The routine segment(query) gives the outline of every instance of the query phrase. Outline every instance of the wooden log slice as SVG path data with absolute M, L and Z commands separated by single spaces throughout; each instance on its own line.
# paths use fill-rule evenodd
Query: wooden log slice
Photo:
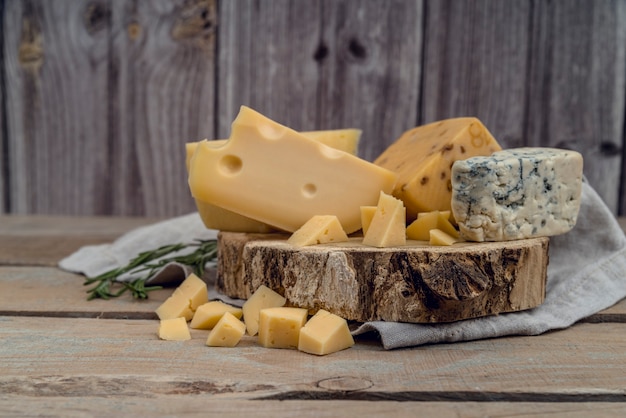
M 218 239 L 217 289 L 232 298 L 246 299 L 261 285 L 265 285 L 286 297 L 289 305 L 308 308 L 312 313 L 322 308 L 348 319 L 362 322 L 376 320 L 422 323 L 447 322 L 527 309 L 538 306 L 544 301 L 547 272 L 549 238 L 537 238 L 504 242 L 460 243 L 445 247 L 431 246 L 421 241 L 408 241 L 407 246 L 383 249 L 361 245 L 362 238 L 354 237 L 348 242 L 295 248 L 286 242 L 288 235 L 221 232 Z

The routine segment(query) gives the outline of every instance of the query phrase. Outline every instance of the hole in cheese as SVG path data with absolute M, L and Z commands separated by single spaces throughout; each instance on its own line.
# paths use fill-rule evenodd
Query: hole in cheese
M 316 184 L 308 183 L 304 185 L 302 189 L 302 193 L 304 197 L 310 198 L 314 197 L 317 192 L 317 188 Z
M 263 123 L 259 123 L 257 126 L 258 131 L 268 140 L 275 140 L 281 138 L 284 134 L 287 128 L 278 124 Z
M 243 165 L 242 160 L 238 157 L 234 155 L 226 155 L 221 158 L 219 164 L 219 168 L 222 173 L 226 175 L 235 175 L 239 173 L 242 169 Z
M 329 146 L 323 145 L 325 144 L 320 144 L 319 149 L 323 156 L 330 159 L 338 159 L 342 157 L 345 153 L 344 151 L 333 148 Z

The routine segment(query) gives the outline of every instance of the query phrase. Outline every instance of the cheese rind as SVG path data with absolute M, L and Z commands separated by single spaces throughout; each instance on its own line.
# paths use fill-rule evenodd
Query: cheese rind
M 189 326 L 194 329 L 213 329 L 216 324 L 221 318 L 227 312 L 239 319 L 242 317 L 243 313 L 242 309 L 234 306 L 232 306 L 220 301 L 211 301 L 199 306 L 196 310 Z
M 258 343 L 264 347 L 271 348 L 298 348 L 299 336 L 300 330 L 306 322 L 308 315 L 308 309 L 289 307 L 274 307 L 260 310 L 259 318 Z
M 190 162 L 189 185 L 193 198 L 214 204 L 226 209 L 289 232 L 294 232 L 313 216 L 319 214 L 336 215 L 347 233 L 351 233 L 361 228 L 359 206 L 374 205 L 381 190 L 391 192 L 397 177 L 395 173 L 345 152 L 326 146 L 269 119 L 249 108 L 243 106 L 232 125 L 230 140 L 222 147 L 216 149 L 207 145 L 205 141 L 200 142 Z
M 300 330 L 298 345 L 298 350 L 312 354 L 321 355 L 325 355 L 339 351 L 350 347 L 354 345 L 354 340 L 351 334 L 346 320 L 325 310 L 319 310 L 316 314 L 312 316 Z
M 348 241 L 348 237 L 342 227 L 336 216 L 332 215 L 316 215 L 310 219 L 300 228 L 296 231 L 288 238 L 287 242 L 292 245 L 297 246 L 305 246 L 335 242 L 343 242 Z
M 160 322 L 158 331 L 158 335 L 160 339 L 171 341 L 181 341 L 190 340 L 191 338 L 186 318 L 182 317 L 176 317 L 178 318 L 162 319 Z
M 262 284 L 244 303 L 242 307 L 244 321 L 249 335 L 253 336 L 257 334 L 259 326 L 259 312 L 263 309 L 273 307 L 282 307 L 286 302 L 286 298 Z
M 407 209 L 407 220 L 414 220 L 418 212 L 428 212 L 434 210 L 450 210 L 451 190 L 450 169 L 454 161 L 478 155 L 489 155 L 495 151 L 500 150 L 500 146 L 487 129 L 477 118 L 468 117 L 443 120 L 414 128 L 405 132 L 373 162 L 395 172 L 400 176 L 392 194 L 403 201 Z
M 379 247 L 389 247 L 406 245 L 406 211 L 402 201 L 381 191 L 376 211 L 368 228 L 363 240 L 364 245 Z
M 502 241 L 544 236 L 552 236 L 566 233 L 574 227 L 579 212 L 583 170 L 583 158 L 578 152 L 552 148 L 533 148 L 529 147 L 504 150 L 487 157 L 477 157 L 455 162 L 452 171 L 452 211 L 460 229 L 461 236 L 467 240 L 476 241 Z
M 238 344 L 245 333 L 245 324 L 230 312 L 225 312 L 208 335 L 206 343 L 207 346 L 218 347 L 234 347 Z

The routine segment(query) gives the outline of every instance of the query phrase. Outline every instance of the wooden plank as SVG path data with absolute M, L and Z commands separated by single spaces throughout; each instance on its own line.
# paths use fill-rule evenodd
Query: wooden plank
M 363 130 L 359 155 L 367 160 L 373 160 L 404 131 L 417 125 L 418 101 L 420 94 L 424 2 L 398 0 L 381 2 L 373 0 L 355 2 L 327 0 L 323 3 L 323 31 L 317 55 L 320 74 L 319 99 L 319 125 L 325 127 L 355 127 Z
M 106 195 L 110 153 L 108 149 L 109 122 L 107 118 L 109 21 L 110 11 L 106 3 L 91 4 L 86 2 L 78 5 L 70 1 L 49 2 L 38 0 L 30 0 L 22 2 L 6 2 L 4 13 L 4 39 L 6 87 L 6 105 L 9 174 L 10 211 L 16 213 L 63 213 L 67 214 L 100 213 L 105 202 L 111 196 Z
M 30 216 L 12 215 L 10 216 L 0 216 L 0 265 L 45 266 L 56 266 L 61 259 L 69 255 L 84 245 L 89 245 L 109 243 L 131 229 L 158 221 L 161 218 L 142 218 L 78 217 L 44 216 Z
M 452 396 L 458 400 L 520 400 L 568 401 L 603 400 L 624 401 L 624 376 L 626 372 L 626 324 L 580 324 L 565 330 L 548 333 L 537 337 L 510 337 L 455 344 L 443 344 L 411 349 L 384 351 L 375 343 L 364 339 L 349 349 L 321 357 L 290 350 L 267 349 L 258 345 L 255 337 L 245 336 L 238 346 L 231 349 L 206 347 L 207 330 L 191 330 L 192 339 L 184 342 L 160 341 L 156 335 L 158 322 L 154 320 L 0 317 L 0 338 L 11 343 L 0 345 L 0 355 L 3 359 L 0 383 L 5 394 L 14 385 L 35 389 L 38 379 L 52 379 L 51 391 L 60 391 L 64 382 L 79 382 L 72 385 L 85 396 L 113 390 L 142 397 L 151 396 L 163 386 L 196 385 L 200 391 L 217 397 L 247 399 L 263 398 L 284 399 L 324 399 L 325 394 L 343 391 L 339 398 L 349 400 L 347 393 L 359 392 L 357 400 L 424 400 L 423 396 Z M 112 377 L 117 384 L 112 388 L 106 384 Z
M 265 2 L 247 1 L 219 2 L 219 17 L 220 25 L 218 55 L 217 124 L 217 136 L 226 139 L 230 133 L 230 126 L 241 105 L 246 105 L 285 125 L 297 130 L 310 130 L 328 128 L 318 120 L 318 103 L 319 73 L 315 59 L 320 37 L 321 2 L 295 2 L 288 0 L 276 0 Z
M 77 7 L 72 1 L 49 2 L 38 0 L 7 3 L 5 13 L 5 32 L 7 88 L 7 132 L 9 138 L 11 211 L 17 213 L 77 214 L 84 215 L 105 214 L 163 216 L 182 214 L 195 208 L 185 184 L 184 143 L 213 135 L 213 59 L 215 40 L 215 2 L 211 0 L 188 2 L 166 0 L 146 3 L 129 1 L 82 3 Z
M 368 160 L 375 157 L 404 130 L 415 126 L 419 79 L 419 65 L 421 49 L 422 3 L 401 1 L 379 2 L 370 0 L 366 2 L 328 1 L 306 2 L 275 1 L 252 8 L 252 3 L 224 2 L 220 4 L 221 31 L 220 36 L 218 111 L 218 136 L 226 137 L 240 105 L 245 104 L 294 129 L 303 130 L 355 127 L 363 130 L 360 155 Z
M 84 276 L 62 271 L 56 268 L 44 267 L 0 267 L 0 315 L 70 317 L 129 318 L 156 319 L 155 309 L 172 293 L 172 289 L 164 289 L 151 292 L 148 300 L 134 300 L 130 294 L 108 300 L 98 299 L 88 301 L 86 292 L 90 288 L 83 285 L 84 281 Z
M 594 2 L 579 0 L 571 1 L 539 2 L 535 4 L 531 23 L 533 32 L 528 80 L 527 142 L 531 145 L 564 147 L 581 151 L 585 160 L 585 173 L 590 183 L 599 193 L 613 212 L 617 213 L 619 202 L 626 202 L 623 196 L 619 196 L 619 183 L 623 175 L 624 162 L 622 161 L 626 65 L 626 28 L 622 23 L 626 18 L 626 3 L 619 1 Z
M 122 215 L 167 216 L 184 214 L 195 208 L 186 183 L 185 154 L 184 143 L 214 136 L 213 124 L 214 70 L 216 8 L 214 0 L 200 0 L 187 2 L 171 0 L 144 2 L 127 0 L 112 2 L 112 35 L 111 66 L 114 73 L 111 80 L 111 152 L 115 158 L 110 161 L 109 174 L 113 192 L 107 213 Z
M 503 147 L 519 146 L 525 143 L 525 104 L 527 88 L 526 76 L 531 35 L 529 24 L 532 9 L 530 1 L 504 2 L 481 0 L 466 2 L 448 1 L 427 2 L 424 59 L 423 96 L 420 112 L 420 122 L 425 123 L 447 118 L 465 116 L 476 116 L 482 121 Z
M 590 416 L 597 418 L 623 418 L 626 409 L 623 403 L 595 402 L 412 402 L 379 401 L 375 402 L 294 400 L 288 402 L 264 400 L 217 399 L 205 396 L 197 385 L 172 385 L 167 392 L 151 396 L 123 395 L 111 393 L 115 398 L 115 403 L 107 396 L 86 396 L 61 393 L 57 396 L 34 396 L 30 394 L 44 392 L 53 385 L 40 381 L 41 389 L 28 391 L 25 387 L 26 396 L 11 394 L 0 400 L 0 416 L 40 416 L 49 415 L 51 411 L 63 416 L 75 416 L 77 411 L 89 415 L 111 416 L 123 411 L 126 416 L 149 416 L 153 417 L 168 416 L 253 416 L 259 418 L 292 417 L 296 410 L 298 417 L 324 418 L 392 416 L 396 418 L 411 418 L 417 415 L 444 418 L 479 416 L 511 416 L 565 418 L 586 418 Z M 112 379 L 107 383 L 110 388 L 119 387 L 119 382 Z
M 172 289 L 167 289 L 151 292 L 147 301 L 135 301 L 129 295 L 108 301 L 98 300 L 86 301 L 86 289 L 82 284 L 84 280 L 83 276 L 62 271 L 56 268 L 48 267 L 0 267 L 0 314 L 8 315 L 55 316 L 76 316 L 93 317 L 97 314 L 109 317 L 147 318 L 154 318 L 153 312 L 160 303 L 171 294 Z M 592 316 L 584 321 L 593 322 L 626 322 L 626 298 L 613 306 Z M 209 297 L 214 298 L 213 287 L 215 283 L 215 270 L 210 270 L 204 278 L 210 285 Z

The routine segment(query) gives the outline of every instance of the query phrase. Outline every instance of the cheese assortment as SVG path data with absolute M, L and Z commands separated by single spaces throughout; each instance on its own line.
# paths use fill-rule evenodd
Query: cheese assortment
M 407 220 L 416 219 L 417 213 L 438 210 L 450 210 L 451 194 L 451 179 L 450 170 L 454 161 L 480 155 L 488 155 L 502 148 L 483 124 L 476 118 L 467 117 L 443 120 L 414 128 L 405 132 L 373 162 L 398 174 L 399 178 L 393 190 L 393 195 L 403 201 L 407 209 Z
M 434 246 L 451 246 L 463 241 L 503 241 L 558 235 L 568 231 L 576 224 L 582 178 L 582 157 L 576 152 L 545 148 L 503 149 L 479 119 L 469 117 L 448 119 L 413 128 L 405 132 L 372 163 L 356 157 L 361 132 L 355 129 L 297 132 L 270 119 L 243 105 L 226 140 L 200 141 L 187 144 L 188 185 L 206 227 L 227 231 L 292 233 L 285 242 L 293 248 L 348 241 L 369 247 L 392 248 L 413 245 L 406 240 L 416 240 Z M 180 323 L 191 321 L 190 328 L 211 330 L 206 345 L 235 347 L 246 333 L 264 347 L 297 349 L 312 354 L 323 355 L 349 348 L 354 342 L 345 319 L 321 308 L 309 319 L 307 309 L 290 305 L 285 297 L 262 285 L 246 300 L 241 309 L 219 302 L 207 302 L 205 293 L 192 278 L 156 311 L 161 320 L 176 320 L 176 338 L 185 338 Z
M 559 235 L 569 231 L 575 225 L 580 204 L 583 170 L 583 160 L 581 154 L 575 151 L 547 148 L 519 148 L 500 151 L 485 157 L 476 157 L 454 163 L 452 170 L 452 210 L 463 238 L 474 241 L 500 241 Z
M 294 232 L 314 215 L 336 215 L 347 234 L 361 229 L 360 206 L 375 205 L 381 190 L 390 193 L 398 176 L 391 171 L 350 154 L 324 145 L 272 120 L 243 105 L 232 125 L 230 139 L 221 148 L 214 148 L 205 141 L 201 141 L 190 160 L 189 169 L 189 188 L 194 199 L 213 204 L 288 232 Z

